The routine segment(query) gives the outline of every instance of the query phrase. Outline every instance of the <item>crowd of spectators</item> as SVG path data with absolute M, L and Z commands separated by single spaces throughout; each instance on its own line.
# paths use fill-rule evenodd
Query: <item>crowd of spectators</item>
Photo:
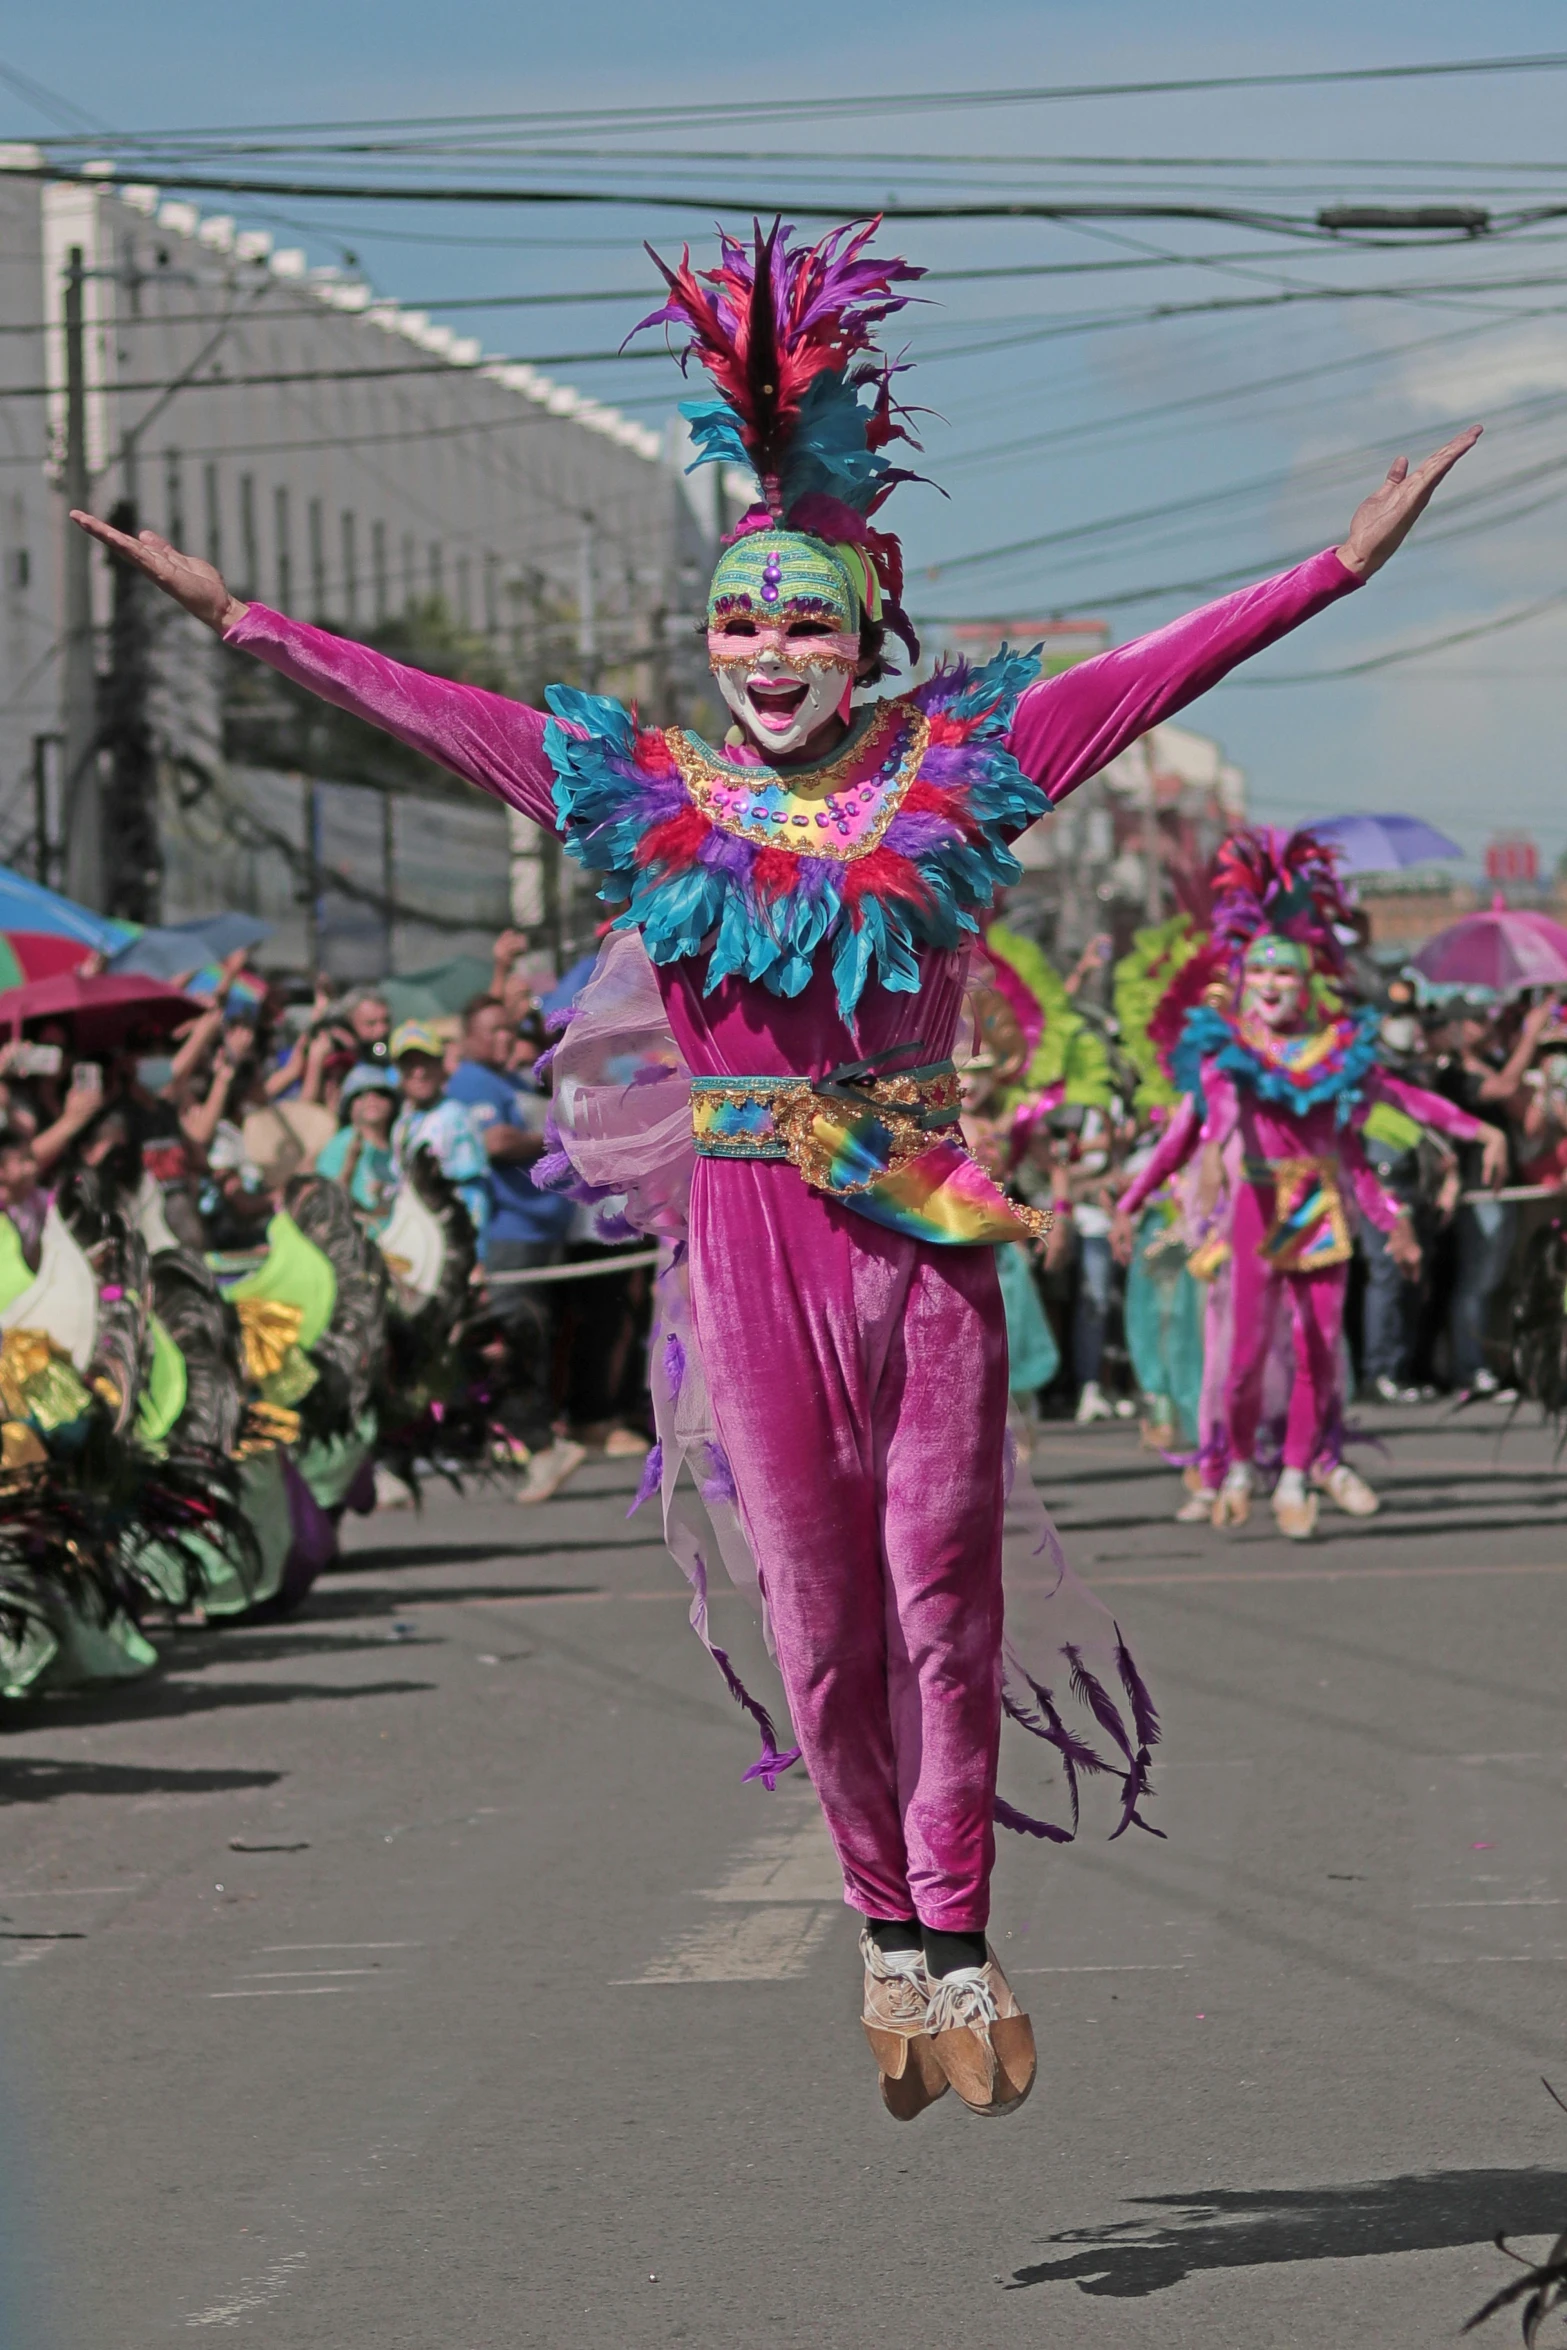
M 480 1302 L 504 1334 L 505 1441 L 521 1474 L 517 1498 L 536 1502 L 559 1490 L 596 1448 L 631 1456 L 648 1450 L 642 1369 L 651 1293 L 646 1268 L 593 1272 L 612 1256 L 575 1202 L 532 1184 L 531 1169 L 545 1148 L 549 1083 L 537 1071 L 547 1041 L 544 1019 L 524 971 L 523 938 L 507 931 L 495 943 L 491 984 L 454 1013 L 393 1021 L 386 995 L 372 984 L 343 993 L 323 979 L 303 1004 L 245 970 L 239 956 L 222 969 L 213 1001 L 168 1042 L 144 1035 L 94 1060 L 74 1052 L 66 1023 L 0 1046 L 0 1199 L 36 1268 L 49 1197 L 76 1167 L 105 1169 L 123 1196 L 150 1179 L 175 1240 L 208 1254 L 260 1249 L 291 1177 L 310 1170 L 344 1184 L 367 1231 L 382 1228 L 414 1152 L 428 1150 L 461 1199 L 478 1237 Z
M 36 1265 L 49 1197 L 74 1167 L 112 1167 L 121 1188 L 153 1180 L 175 1239 L 208 1253 L 259 1248 L 291 1176 L 311 1169 L 344 1185 L 368 1230 L 383 1225 L 413 1151 L 429 1149 L 472 1217 L 489 1313 L 505 1337 L 505 1431 L 529 1501 L 557 1492 L 595 1448 L 631 1455 L 648 1449 L 645 1354 L 652 1285 L 646 1267 L 592 1271 L 611 1255 L 583 1209 L 532 1182 L 549 1119 L 546 1021 L 526 976 L 522 937 L 509 931 L 496 940 L 490 985 L 453 1014 L 394 1021 L 385 993 L 372 984 L 342 993 L 323 980 L 305 1003 L 230 962 L 211 1003 L 170 1041 L 138 1039 L 94 1059 L 73 1052 L 69 1027 L 58 1023 L 0 1048 L 0 1201 Z M 1426 1131 L 1372 1132 L 1365 1144 L 1386 1186 L 1411 1210 L 1424 1251 L 1419 1281 L 1406 1280 L 1377 1231 L 1360 1226 L 1348 1324 L 1354 1385 L 1362 1395 L 1409 1406 L 1451 1392 L 1498 1393 L 1507 1377 L 1505 1313 L 1498 1310 L 1521 1231 L 1518 1202 L 1482 1190 L 1478 1150 L 1454 1149 Z M 1050 1242 L 1033 1253 L 1023 1322 L 1040 1340 L 1013 1377 L 1029 1413 L 1083 1420 L 1136 1416 L 1140 1404 L 1122 1323 L 1124 1279 L 1109 1242 L 1114 1204 L 1157 1132 L 1113 1099 L 1104 1107 L 1055 1106 L 1035 1121 L 1024 1153 L 995 1170 L 1023 1196 L 1061 1210 Z M 1513 1156 L 1508 1185 L 1567 1190 L 1567 1018 L 1554 1000 L 1421 1007 L 1405 982 L 1386 989 L 1381 1046 L 1391 1068 L 1505 1128 Z M 1002 1148 L 982 1064 L 967 1079 L 965 1129 L 982 1158 Z

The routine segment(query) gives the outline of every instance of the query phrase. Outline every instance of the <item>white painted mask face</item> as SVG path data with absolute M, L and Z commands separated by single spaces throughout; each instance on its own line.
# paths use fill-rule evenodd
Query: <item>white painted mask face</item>
M 1252 1013 L 1271 1031 L 1285 1034 L 1298 1026 L 1305 997 L 1305 980 L 1299 972 L 1283 967 L 1265 967 L 1246 970 L 1242 1009 Z
M 760 623 L 737 617 L 709 630 L 709 658 L 722 696 L 750 739 L 767 759 L 798 755 L 819 727 L 835 715 L 846 715 L 859 648 L 858 639 L 815 620 L 777 619 Z

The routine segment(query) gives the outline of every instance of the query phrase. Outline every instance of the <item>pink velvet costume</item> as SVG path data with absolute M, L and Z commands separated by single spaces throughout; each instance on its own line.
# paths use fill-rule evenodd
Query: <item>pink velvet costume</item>
M 868 1915 L 954 1932 L 982 1932 L 988 1916 L 1002 1691 L 1001 1547 L 1007 1367 L 1004 1321 L 992 1248 L 930 1245 L 878 1227 L 806 1186 L 792 1165 L 701 1157 L 695 1162 L 689 1206 L 689 1288 L 703 1371 L 763 1589 L 793 1722 L 844 1871 L 847 1901 Z M 1135 738 L 1359 583 L 1332 550 L 1022 693 L 1008 744 L 1023 772 L 1058 802 Z M 669 1023 L 691 1076 L 825 1075 L 845 1063 L 918 1038 L 926 1061 L 950 1055 L 960 1013 L 967 955 L 921 950 L 917 993 L 866 985 L 853 1032 L 840 1015 L 825 955 L 793 998 L 732 976 L 705 995 L 706 950 L 656 969 Z M 415 672 L 361 645 L 253 605 L 226 639 L 337 705 L 376 725 L 549 828 L 560 831 L 544 714 L 480 689 Z M 732 755 L 738 777 L 755 753 Z
M 1152 1156 L 1119 1203 L 1134 1215 L 1152 1192 L 1210 1142 L 1223 1150 L 1232 1201 L 1228 1370 L 1224 1379 L 1224 1440 L 1210 1442 L 1205 1419 L 1210 1402 L 1205 1378 L 1204 1470 L 1209 1477 L 1222 1460 L 1252 1462 L 1263 1405 L 1265 1376 L 1281 1309 L 1288 1300 L 1294 1360 L 1282 1466 L 1306 1472 L 1323 1459 L 1336 1402 L 1348 1265 L 1342 1262 L 1314 1271 L 1280 1271 L 1259 1253 L 1273 1223 L 1271 1186 L 1247 1177 L 1245 1164 L 1307 1158 L 1336 1162 L 1362 1215 L 1386 1233 L 1402 1213 L 1366 1159 L 1358 1131 L 1377 1100 L 1387 1102 L 1422 1124 L 1460 1140 L 1478 1140 L 1484 1126 L 1444 1099 L 1373 1067 L 1360 1081 L 1358 1101 L 1344 1124 L 1326 1101 L 1297 1114 L 1263 1099 L 1208 1059 L 1202 1065 L 1203 1107 L 1188 1093 Z

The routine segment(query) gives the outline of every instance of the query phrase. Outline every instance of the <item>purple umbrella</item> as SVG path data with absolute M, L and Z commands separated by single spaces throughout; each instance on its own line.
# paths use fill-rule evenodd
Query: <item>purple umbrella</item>
M 1499 901 L 1491 909 L 1467 916 L 1432 937 L 1412 959 L 1414 968 L 1434 985 L 1481 987 L 1506 995 L 1531 987 L 1567 986 L 1567 928 L 1536 910 L 1508 908 Z
M 1347 873 L 1386 872 L 1463 855 L 1460 847 L 1421 819 L 1399 814 L 1349 814 L 1312 823 L 1310 831 L 1339 850 L 1342 870 Z

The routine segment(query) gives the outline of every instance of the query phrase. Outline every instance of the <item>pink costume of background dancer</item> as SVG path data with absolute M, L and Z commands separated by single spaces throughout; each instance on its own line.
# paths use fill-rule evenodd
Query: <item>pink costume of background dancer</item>
M 903 265 L 872 262 L 864 228 L 801 252 L 776 228 L 750 252 L 725 238 L 716 271 L 667 270 L 670 319 L 687 326 L 720 395 L 684 404 L 703 458 L 752 467 L 762 499 L 725 546 L 708 595 L 709 659 L 737 724 L 722 752 L 677 728 L 641 728 L 617 703 L 558 687 L 551 717 L 486 691 L 414 672 L 360 644 L 231 598 L 210 566 L 82 521 L 245 651 L 558 832 L 646 948 L 689 1088 L 688 1294 L 719 1446 L 712 1487 L 735 1502 L 758 1569 L 796 1732 L 843 1867 L 847 1900 L 879 1925 L 920 1922 L 931 1984 L 891 1933 L 867 1953 L 867 2016 L 890 2104 L 885 2034 L 929 2041 L 960 2096 L 988 2111 L 1019 2104 L 1032 2074 L 1032 2041 L 1010 2075 L 1002 2042 L 1027 2030 L 983 1942 L 993 1858 L 1003 1650 L 1001 1571 L 1007 1354 L 992 1242 L 1016 1230 L 1010 1209 L 945 1133 L 957 1112 L 952 1063 L 971 939 L 998 889 L 1020 873 L 1006 843 L 1137 737 L 1355 586 L 1393 552 L 1472 433 L 1409 473 L 1402 461 L 1357 512 L 1346 544 L 1045 683 L 1032 660 L 1004 653 L 984 671 L 944 670 L 909 694 L 853 708 L 852 691 L 881 677 L 887 626 L 910 642 L 896 541 L 868 521 L 898 478 L 882 451 L 904 433 L 868 328 L 894 307 Z M 1137 1733 L 1068 1645 L 1060 1698 L 1090 1705 L 1089 1732 L 1119 1740 L 1129 1821 L 1157 1724 L 1119 1640 L 1114 1654 Z M 1059 1730 L 1050 1690 L 1032 1682 L 1033 1722 Z M 931 1935 L 978 1938 L 973 1961 L 933 1949 Z M 902 1983 L 915 2005 L 872 2011 L 881 1991 Z
M 1359 1131 L 1379 1100 L 1453 1139 L 1485 1142 L 1494 1169 L 1499 1136 L 1442 1098 L 1406 1083 L 1377 1065 L 1379 1013 L 1314 1014 L 1307 989 L 1311 972 L 1342 973 L 1343 953 L 1335 932 L 1347 918 L 1328 853 L 1310 834 L 1264 829 L 1230 837 L 1215 860 L 1215 944 L 1204 955 L 1238 965 L 1239 1006 L 1229 1011 L 1210 999 L 1188 1012 L 1172 1065 L 1186 1096 L 1155 1152 L 1119 1202 L 1118 1241 L 1148 1197 L 1206 1145 L 1222 1156 L 1230 1200 L 1230 1356 L 1223 1390 L 1227 1463 L 1219 1519 L 1244 1517 L 1263 1405 L 1264 1383 L 1281 1309 L 1288 1302 L 1294 1361 L 1276 1506 L 1284 1532 L 1305 1536 L 1315 1523 L 1303 1486 L 1309 1472 L 1332 1476 L 1343 1317 L 1352 1242 L 1345 1192 L 1382 1232 L 1407 1272 L 1418 1273 L 1420 1254 L 1407 1213 L 1382 1187 L 1362 1150 Z

